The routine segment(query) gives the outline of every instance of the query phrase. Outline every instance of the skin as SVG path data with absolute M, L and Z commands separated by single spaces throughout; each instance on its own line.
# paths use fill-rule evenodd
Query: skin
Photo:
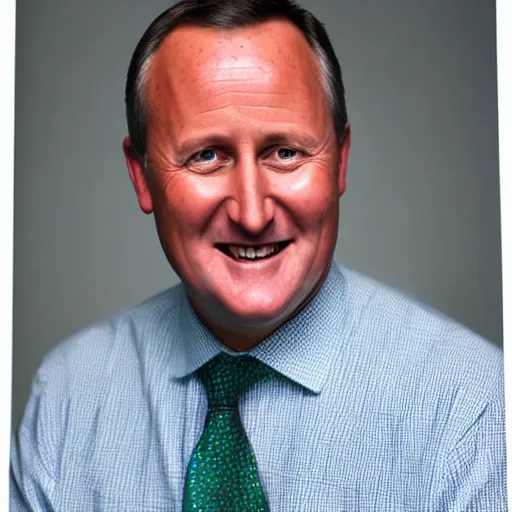
M 154 55 L 148 71 L 147 92 L 147 170 L 132 149 L 130 138 L 124 138 L 123 147 L 130 176 L 142 211 L 154 215 L 161 244 L 171 265 L 185 285 L 189 299 L 197 314 L 222 343 L 238 352 L 252 348 L 299 311 L 316 293 L 327 275 L 336 242 L 338 223 L 338 200 L 345 190 L 350 137 L 349 125 L 341 148 L 336 142 L 333 120 L 322 85 L 316 56 L 299 30 L 285 20 L 272 20 L 250 27 L 230 31 L 191 26 L 180 27 L 169 35 Z M 215 244 L 258 246 L 281 241 L 292 241 L 276 256 L 258 261 L 235 261 L 218 249 Z

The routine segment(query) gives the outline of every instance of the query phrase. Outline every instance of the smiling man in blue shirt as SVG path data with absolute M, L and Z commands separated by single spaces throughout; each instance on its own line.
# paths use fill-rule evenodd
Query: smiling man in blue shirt
M 183 283 L 79 333 L 52 350 L 39 369 L 12 453 L 11 506 L 12 511 L 371 511 L 506 511 L 503 364 L 501 351 L 462 326 L 365 277 L 341 267 L 332 260 L 337 234 L 339 197 L 344 193 L 350 138 L 340 68 L 323 26 L 309 13 L 286 0 L 185 0 L 163 13 L 150 26 L 134 51 L 125 88 L 129 136 L 122 142 L 129 172 L 141 210 L 154 216 L 163 251 Z

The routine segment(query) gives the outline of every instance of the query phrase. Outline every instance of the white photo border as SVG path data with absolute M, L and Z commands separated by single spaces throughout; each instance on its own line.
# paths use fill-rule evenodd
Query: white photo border
M 2 170 L 0 174 L 0 202 L 2 214 L 0 216 L 0 236 L 2 240 L 0 282 L 0 360 L 0 410 L 3 411 L 0 423 L 0 458 L 2 462 L 0 468 L 0 510 L 9 510 L 9 468 L 11 413 L 12 361 L 12 313 L 13 291 L 13 213 L 14 139 L 15 27 L 15 0 L 1 0 L 0 5 L 0 56 L 2 64 L 2 77 L 0 81 L 0 131 L 2 143 Z
M 510 94 L 512 90 L 512 37 L 510 29 L 512 25 L 512 3 L 508 0 L 496 0 L 497 67 L 498 99 L 499 144 L 500 194 L 501 214 L 502 272 L 503 298 L 503 345 L 505 358 L 505 388 L 507 437 L 508 491 L 509 502 L 512 495 L 512 460 L 512 368 L 511 345 L 512 333 L 512 318 L 504 312 L 512 312 L 512 162 L 512 100 Z

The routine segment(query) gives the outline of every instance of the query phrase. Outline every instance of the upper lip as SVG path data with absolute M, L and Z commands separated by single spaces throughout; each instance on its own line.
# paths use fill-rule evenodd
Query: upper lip
M 255 242 L 239 241 L 218 242 L 214 245 L 228 245 L 232 246 L 253 247 L 258 247 L 277 244 L 282 243 L 289 242 L 292 240 L 291 238 L 287 239 L 282 239 L 270 240 L 266 240 L 256 243 Z

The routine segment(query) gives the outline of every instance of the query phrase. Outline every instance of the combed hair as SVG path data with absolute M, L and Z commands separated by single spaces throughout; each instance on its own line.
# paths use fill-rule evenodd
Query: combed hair
M 179 26 L 188 25 L 229 30 L 250 26 L 272 19 L 278 18 L 287 20 L 300 29 L 308 43 L 317 56 L 323 85 L 332 113 L 336 135 L 339 145 L 343 140 L 347 119 L 344 88 L 340 66 L 326 31 L 321 23 L 308 11 L 300 7 L 292 0 L 182 0 L 161 14 L 150 24 L 137 45 L 131 59 L 127 76 L 125 95 L 127 123 L 133 149 L 140 158 L 146 153 L 146 125 L 145 116 L 146 84 L 149 67 L 154 54 L 168 34 Z

